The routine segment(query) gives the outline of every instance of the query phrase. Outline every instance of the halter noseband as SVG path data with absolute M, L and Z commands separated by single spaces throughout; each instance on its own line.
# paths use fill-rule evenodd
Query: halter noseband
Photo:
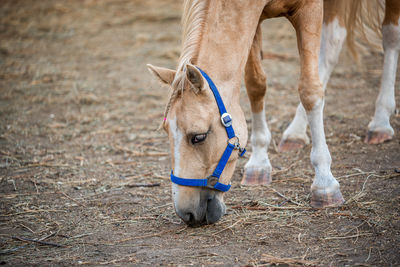
M 204 187 L 215 189 L 220 191 L 225 192 L 229 190 L 231 186 L 230 184 L 228 185 L 220 183 L 219 179 L 231 155 L 233 150 L 239 150 L 239 156 L 243 156 L 246 151 L 245 148 L 240 147 L 239 138 L 236 136 L 232 126 L 232 119 L 231 115 L 227 112 L 222 99 L 219 93 L 217 88 L 209 76 L 203 71 L 197 67 L 202 75 L 207 81 L 212 91 L 219 109 L 222 124 L 225 128 L 228 138 L 227 142 L 227 146 L 216 167 L 213 173 L 209 176 L 203 179 L 199 179 L 181 178 L 174 175 L 172 170 L 171 173 L 171 181 L 176 184 L 185 186 Z

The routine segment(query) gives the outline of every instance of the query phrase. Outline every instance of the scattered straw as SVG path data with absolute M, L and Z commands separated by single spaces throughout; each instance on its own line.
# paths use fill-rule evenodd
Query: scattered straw
M 119 257 L 115 259 L 108 261 L 94 262 L 96 261 L 77 261 L 78 265 L 113 265 L 124 262 L 125 263 L 136 263 L 137 261 L 135 257 L 135 254 L 131 254 L 124 257 Z
M 37 243 L 41 245 L 51 246 L 58 247 L 66 247 L 66 246 L 59 244 L 55 243 L 47 242 L 41 240 L 26 238 L 22 237 L 12 236 L 11 238 L 16 240 L 30 242 Z
M 78 205 L 86 207 L 87 206 L 83 203 L 69 196 L 65 193 L 61 191 L 60 192 L 61 194 L 70 200 L 78 204 Z
M 309 210 L 313 209 L 312 207 L 300 206 L 296 207 L 290 206 L 286 207 L 274 206 L 272 205 L 267 207 L 257 206 L 243 206 L 237 205 L 239 206 L 233 206 L 230 208 L 234 209 L 238 209 L 257 210 L 263 210 L 261 211 L 270 210 Z
M 283 258 L 277 257 L 267 254 L 263 254 L 261 258 L 261 264 L 258 264 L 258 266 L 270 266 L 270 264 L 274 264 L 278 265 L 281 264 L 285 264 L 291 266 L 318 266 L 319 264 L 318 262 L 312 261 L 308 261 L 303 259 L 287 258 Z
M 364 193 L 365 186 L 368 180 L 373 174 L 369 174 L 371 175 L 368 175 L 363 184 L 361 191 L 359 192 L 355 195 L 347 200 L 345 203 L 348 204 L 354 201 L 358 201 L 363 195 L 364 197 L 364 195 L 363 191 Z
M 43 209 L 39 209 L 37 210 L 29 210 L 21 212 L 14 213 L 8 214 L 0 214 L 0 217 L 8 217 L 20 215 L 31 213 L 49 212 L 58 212 L 67 213 L 67 211 L 65 210 L 59 210 L 51 209 L 47 210 Z
M 278 195 L 288 201 L 299 206 L 304 206 L 304 205 L 300 203 L 293 200 L 292 199 L 287 197 L 273 188 L 271 186 L 271 190 L 275 192 Z
M 212 234 L 214 235 L 218 235 L 220 233 L 225 231 L 229 229 L 232 229 L 234 226 L 243 221 L 243 219 L 241 219 L 239 220 L 227 227 Z
M 335 240 L 346 239 L 357 238 L 361 236 L 370 236 L 374 234 L 372 233 L 358 233 L 358 234 L 346 236 L 337 236 L 325 237 L 324 240 Z

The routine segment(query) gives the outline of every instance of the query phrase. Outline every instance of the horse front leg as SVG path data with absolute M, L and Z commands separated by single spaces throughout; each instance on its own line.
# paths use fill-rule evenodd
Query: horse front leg
M 381 80 L 380 91 L 376 103 L 374 116 L 368 126 L 368 132 L 364 142 L 370 144 L 378 144 L 393 139 L 394 131 L 390 124 L 390 116 L 395 112 L 395 85 L 397 66 L 400 48 L 400 3 L 396 0 L 386 0 L 385 16 L 382 28 L 384 55 L 384 65 Z
M 324 1 L 324 8 L 323 23 L 321 37 L 319 60 L 319 76 L 322 83 L 322 87 L 324 92 L 332 72 L 338 61 L 339 56 L 346 38 L 347 32 L 345 25 L 345 14 L 341 11 L 347 0 L 333 0 L 328 1 Z M 279 152 L 285 152 L 299 150 L 309 143 L 309 139 L 306 132 L 308 123 L 306 112 L 301 103 L 300 103 L 297 108 L 295 116 L 292 121 L 284 132 L 278 147 Z
M 344 201 L 340 189 L 339 184 L 331 172 L 331 156 L 325 138 L 323 121 L 324 91 L 319 78 L 318 64 L 322 18 L 322 1 L 309 1 L 301 7 L 289 18 L 296 30 L 301 66 L 301 72 L 299 86 L 299 93 L 302 104 L 306 112 L 307 119 L 311 129 L 312 147 L 310 158 L 315 171 L 315 177 L 311 187 L 311 206 L 318 208 L 341 205 Z
M 243 178 L 241 184 L 244 185 L 266 185 L 271 183 L 271 177 L 272 167 L 268 157 L 267 150 L 271 139 L 271 135 L 265 117 L 264 98 L 267 86 L 266 83 L 266 76 L 261 63 L 261 50 L 262 38 L 260 25 L 258 25 L 254 39 L 245 68 L 245 82 L 246 88 L 250 101 L 252 113 L 252 130 L 251 135 L 252 153 L 249 160 L 245 166 Z

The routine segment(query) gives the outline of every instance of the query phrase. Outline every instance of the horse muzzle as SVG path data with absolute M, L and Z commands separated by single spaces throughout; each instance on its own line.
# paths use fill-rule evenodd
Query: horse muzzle
M 212 189 L 203 188 L 199 190 L 200 197 L 198 201 L 193 202 L 188 205 L 178 205 L 175 202 L 175 209 L 177 214 L 186 224 L 190 226 L 195 227 L 207 224 L 212 224 L 216 222 L 225 214 L 226 208 L 224 203 L 222 199 L 222 193 L 216 191 Z

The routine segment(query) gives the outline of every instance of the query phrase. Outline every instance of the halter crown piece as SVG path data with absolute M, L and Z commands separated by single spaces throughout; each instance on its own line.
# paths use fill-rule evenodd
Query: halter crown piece
M 232 126 L 232 116 L 227 112 L 222 99 L 219 93 L 217 88 L 209 76 L 203 71 L 197 67 L 202 75 L 208 82 L 209 86 L 212 91 L 219 109 L 222 124 L 225 128 L 228 138 L 227 142 L 227 146 L 218 163 L 213 173 L 209 176 L 203 179 L 180 178 L 174 175 L 172 170 L 171 173 L 171 181 L 176 184 L 186 186 L 203 187 L 215 189 L 224 192 L 228 191 L 231 187 L 231 185 L 223 184 L 218 181 L 231 155 L 233 150 L 238 150 L 240 157 L 244 155 L 246 151 L 245 148 L 240 147 L 239 138 L 236 136 Z

